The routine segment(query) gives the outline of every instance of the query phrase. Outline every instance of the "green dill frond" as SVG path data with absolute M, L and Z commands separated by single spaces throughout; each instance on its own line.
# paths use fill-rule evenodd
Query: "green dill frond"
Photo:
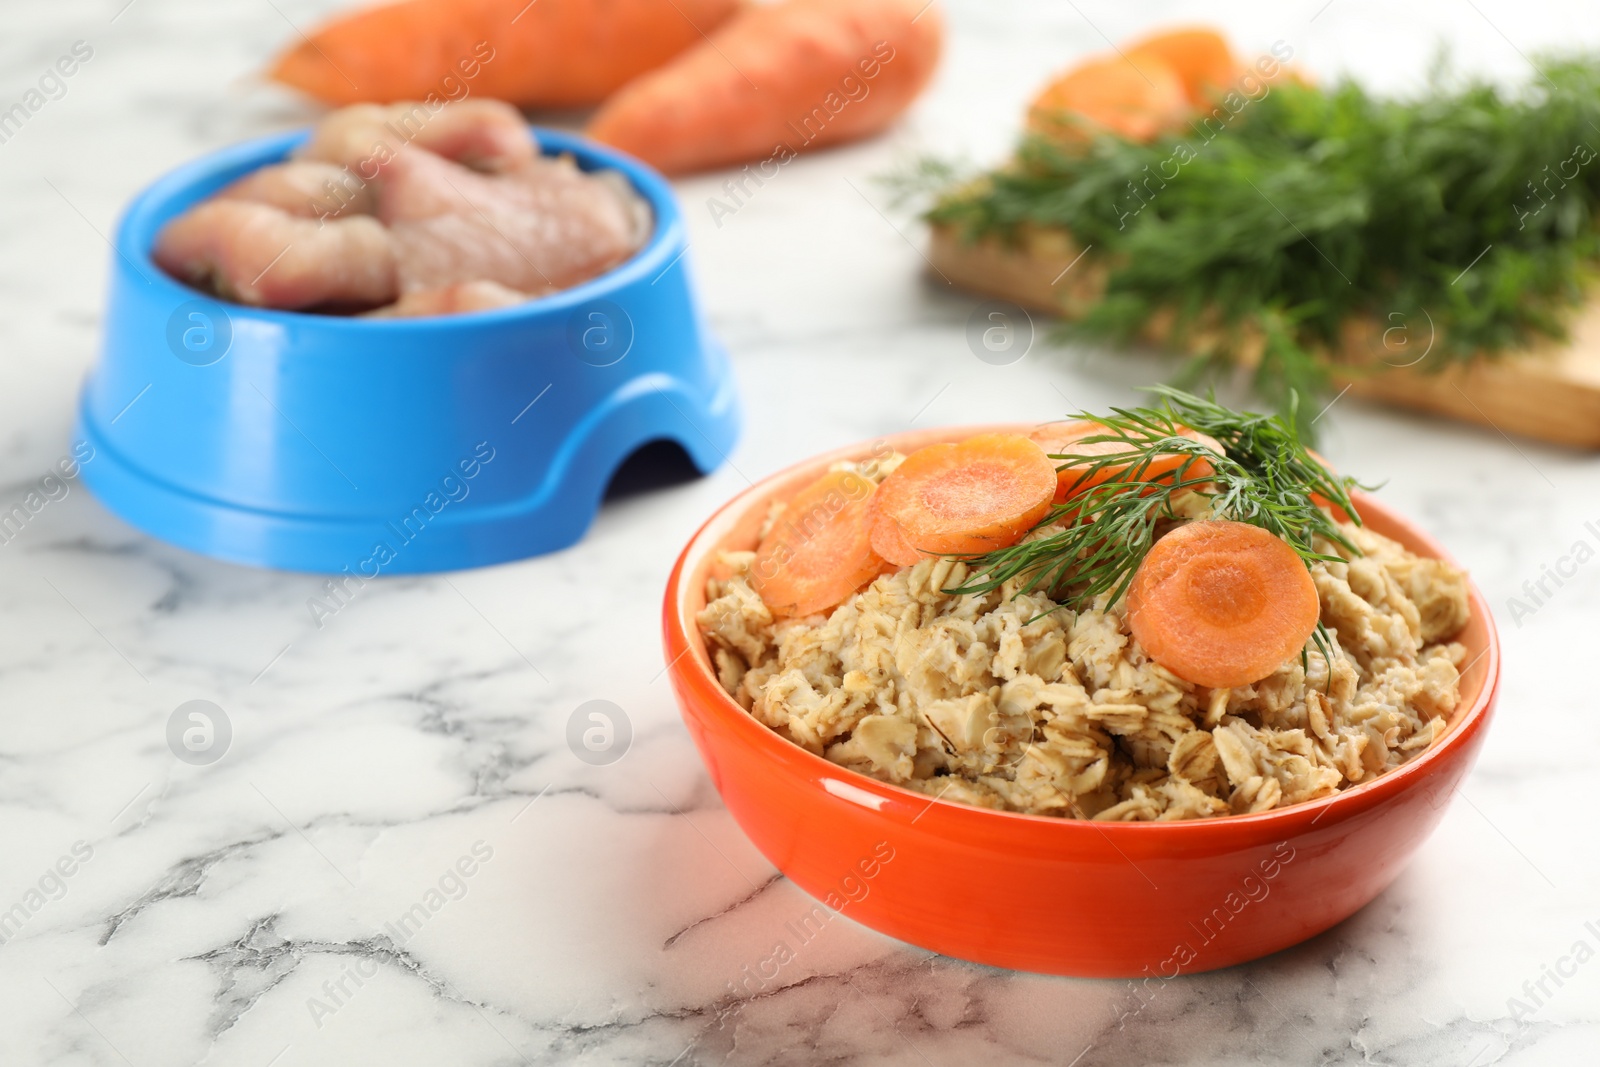
M 1109 269 L 1105 291 L 1087 313 L 1063 327 L 1063 337 L 1121 344 L 1138 339 L 1158 315 L 1173 319 L 1163 344 L 1207 357 L 1191 371 L 1249 358 L 1263 396 L 1284 409 L 1291 394 L 1312 402 L 1329 383 L 1327 353 L 1338 352 L 1351 319 L 1407 323 L 1433 342 L 1422 371 L 1525 344 L 1541 336 L 1559 337 L 1600 262 L 1600 55 L 1540 59 L 1538 75 L 1518 92 L 1438 74 L 1427 90 L 1411 100 L 1380 100 L 1349 81 L 1323 89 L 1282 79 L 1238 110 L 1145 145 L 1105 136 L 1086 146 L 1064 146 L 1040 136 L 1027 136 L 1008 165 L 948 190 L 926 216 L 971 238 L 1011 239 L 1025 228 L 1063 228 Z

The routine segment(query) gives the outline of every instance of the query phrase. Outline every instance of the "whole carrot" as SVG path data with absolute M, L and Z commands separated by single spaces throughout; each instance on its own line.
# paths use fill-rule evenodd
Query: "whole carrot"
M 269 76 L 332 105 L 481 95 L 531 107 L 585 106 L 598 103 L 631 78 L 661 65 L 714 30 L 739 8 L 738 0 L 403 0 L 354 12 L 329 21 L 278 57 Z
M 867 136 L 883 129 L 908 106 L 929 80 L 942 49 L 943 17 L 932 0 L 787 0 L 745 9 L 715 33 L 668 64 L 633 81 L 604 104 L 587 129 L 592 137 L 625 150 L 671 174 L 735 163 L 777 157 L 780 162 L 801 151 Z

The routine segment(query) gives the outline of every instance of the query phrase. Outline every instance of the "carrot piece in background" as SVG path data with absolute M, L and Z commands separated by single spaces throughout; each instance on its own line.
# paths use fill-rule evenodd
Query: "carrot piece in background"
M 1117 55 L 1089 60 L 1058 76 L 1035 97 L 1028 111 L 1028 126 L 1035 132 L 1069 143 L 1086 140 L 1099 133 L 1108 133 L 1143 143 L 1181 125 L 1190 109 L 1182 80 L 1164 60 L 1148 53 L 1138 57 Z
M 630 80 L 695 45 L 738 10 L 739 0 L 474 0 L 402 0 L 335 17 L 279 55 L 268 75 L 331 105 L 435 98 L 456 100 L 468 93 L 532 107 L 570 107 L 597 104 Z
M 1303 560 L 1287 543 L 1260 527 L 1238 522 L 1210 520 L 1182 524 L 1157 541 L 1138 567 L 1127 595 L 1127 620 L 1134 637 L 1156 663 L 1191 683 L 1216 689 L 1247 685 L 1265 678 L 1304 648 L 1320 618 L 1320 603 L 1315 584 Z
M 696 48 L 626 86 L 595 115 L 586 131 L 591 137 L 627 151 L 667 173 L 676 174 L 756 160 L 782 162 L 799 152 L 869 136 L 885 128 L 912 102 L 930 78 L 942 50 L 943 24 L 940 9 L 926 0 L 787 0 L 749 7 Z
M 1206 106 L 1222 95 L 1241 73 L 1241 67 L 1225 39 L 1216 31 L 1202 27 L 1190 27 L 1158 33 L 1142 39 L 1125 48 L 1123 52 L 1136 61 L 1147 55 L 1165 62 L 1182 83 L 1188 101 L 1196 107 Z
M 876 489 L 871 481 L 854 471 L 830 471 L 792 497 L 759 547 L 750 571 L 752 585 L 772 612 L 779 617 L 801 617 L 835 606 L 887 569 L 885 562 L 871 547 L 867 523 L 868 508 Z
M 1056 468 L 1036 443 L 1021 435 L 985 433 L 955 444 L 933 444 L 911 454 L 878 486 L 878 508 L 885 517 L 897 523 L 908 545 L 923 553 L 974 555 L 1015 544 L 1048 513 L 1057 484 Z
M 1109 433 L 1105 426 L 1087 419 L 1046 424 L 1028 435 L 1051 457 L 1071 456 L 1093 461 L 1101 457 L 1130 452 L 1134 446 L 1115 441 L 1087 442 L 1081 438 Z M 1061 503 L 1098 485 L 1127 476 L 1134 463 L 1121 465 L 1111 464 L 1093 472 L 1086 466 L 1068 467 L 1059 471 L 1055 503 Z M 1154 457 L 1140 474 L 1141 480 L 1153 482 L 1176 479 L 1179 470 L 1190 457 L 1183 453 L 1162 453 Z M 1208 478 L 1215 470 L 1205 458 L 1196 457 L 1182 477 L 1186 479 Z M 1180 435 L 1200 442 L 1220 453 L 1223 449 L 1219 441 L 1184 427 Z M 1068 461 L 1053 457 L 1052 462 L 1060 464 Z

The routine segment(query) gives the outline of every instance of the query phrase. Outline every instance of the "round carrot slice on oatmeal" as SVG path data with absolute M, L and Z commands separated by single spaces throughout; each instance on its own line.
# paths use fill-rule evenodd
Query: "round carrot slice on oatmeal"
M 896 520 L 883 512 L 878 494 L 874 494 L 868 513 L 869 535 L 873 549 L 888 562 L 897 567 L 913 566 L 929 555 L 920 551 L 907 540 L 903 529 Z
M 832 470 L 796 494 L 788 503 L 760 544 L 750 570 L 752 586 L 775 616 L 801 617 L 835 606 L 885 570 L 886 562 L 872 549 L 867 522 L 868 506 L 876 489 L 871 480 L 852 470 Z
M 935 444 L 914 452 L 879 485 L 877 508 L 885 518 L 897 524 L 906 544 L 917 552 L 939 554 L 977 554 L 1014 544 L 1048 513 L 1058 484 L 1055 466 L 1035 442 L 1016 434 L 983 434 L 955 444 Z
M 1214 688 L 1242 686 L 1262 680 L 1304 648 L 1319 622 L 1321 607 L 1315 583 L 1302 558 L 1287 543 L 1260 527 L 1240 522 L 1209 520 L 1182 524 L 1157 541 L 1139 565 L 1127 595 L 1127 618 L 1130 631 L 1155 661 L 1187 681 Z
M 1085 419 L 1046 424 L 1029 435 L 1059 467 L 1055 503 L 1061 503 L 1107 481 L 1126 479 L 1154 482 L 1161 481 L 1204 479 L 1214 472 L 1210 462 L 1203 457 L 1184 452 L 1143 453 L 1135 445 L 1116 441 L 1087 441 L 1083 439 L 1112 433 L 1104 424 Z M 1193 440 L 1220 454 L 1222 445 L 1209 436 L 1187 428 L 1181 428 L 1177 436 Z M 1101 461 L 1118 455 L 1129 455 L 1128 462 L 1094 466 Z

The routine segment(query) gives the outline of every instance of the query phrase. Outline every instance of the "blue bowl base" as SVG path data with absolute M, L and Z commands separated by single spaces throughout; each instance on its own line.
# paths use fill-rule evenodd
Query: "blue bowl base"
M 538 490 L 517 502 L 468 507 L 471 497 L 431 514 L 419 507 L 411 520 L 339 519 L 256 510 L 204 497 L 167 482 L 127 461 L 97 428 L 89 411 L 81 409 L 75 439 L 93 447 L 92 459 L 82 465 L 82 477 L 93 494 L 115 514 L 142 532 L 200 554 L 240 564 L 280 570 L 371 577 L 475 568 L 557 551 L 578 542 L 594 521 L 614 472 L 635 452 L 652 442 L 669 441 L 681 447 L 700 474 L 709 474 L 724 463 L 739 434 L 739 415 L 733 376 L 728 372 L 717 395 L 708 402 L 679 383 L 661 382 L 614 405 L 573 450 L 557 457 Z

